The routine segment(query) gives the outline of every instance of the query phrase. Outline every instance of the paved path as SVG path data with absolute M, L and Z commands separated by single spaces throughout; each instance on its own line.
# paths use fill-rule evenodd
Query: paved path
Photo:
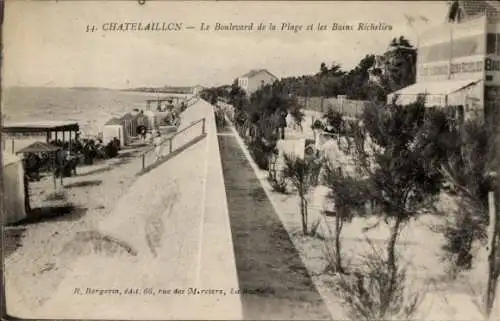
M 81 255 L 50 300 L 37 311 L 13 311 L 17 317 L 31 318 L 132 319 L 241 319 L 240 295 L 230 295 L 231 289 L 238 288 L 229 222 L 225 198 L 218 143 L 213 119 L 212 106 L 202 101 L 185 111 L 185 124 L 207 116 L 207 137 L 138 179 L 123 196 L 110 216 L 100 223 L 97 230 L 77 235 L 74 241 L 66 245 L 67 250 L 79 251 Z M 179 138 L 175 143 L 182 144 L 189 138 Z M 198 127 L 191 136 L 200 135 Z M 105 293 L 100 290 L 112 290 Z
M 243 315 L 245 319 L 328 320 L 330 316 L 307 271 L 279 218 L 275 212 L 261 185 L 232 132 L 226 130 L 219 134 L 219 140 L 233 240 L 240 290 L 250 290 L 258 293 L 248 294 L 242 294 Z

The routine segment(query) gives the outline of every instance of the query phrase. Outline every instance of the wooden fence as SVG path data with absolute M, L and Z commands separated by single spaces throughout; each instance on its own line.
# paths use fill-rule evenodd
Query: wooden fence
M 339 112 L 345 116 L 354 117 L 361 115 L 365 107 L 372 103 L 367 101 L 344 99 L 333 98 L 317 97 L 298 97 L 299 104 L 303 106 L 307 110 L 311 110 L 323 113 L 325 113 L 330 109 Z

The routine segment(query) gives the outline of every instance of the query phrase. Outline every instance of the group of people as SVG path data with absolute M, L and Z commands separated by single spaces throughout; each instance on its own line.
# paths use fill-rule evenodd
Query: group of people
M 116 138 L 107 144 L 103 143 L 102 139 L 80 139 L 78 134 L 77 137 L 69 142 L 63 142 L 59 139 L 51 141 L 50 144 L 60 148 L 54 153 L 40 152 L 42 153 L 27 153 L 24 159 L 24 166 L 25 172 L 29 180 L 39 180 L 41 171 L 53 171 L 57 177 L 69 177 L 77 174 L 76 169 L 79 164 L 92 165 L 96 159 L 104 159 L 118 156 L 118 152 L 120 148 L 120 141 Z

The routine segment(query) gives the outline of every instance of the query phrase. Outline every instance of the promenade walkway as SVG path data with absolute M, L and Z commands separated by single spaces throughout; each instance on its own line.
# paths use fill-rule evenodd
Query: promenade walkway
M 20 318 L 139 319 L 228 319 L 233 320 L 241 318 L 241 304 L 239 295 L 231 294 L 231 290 L 238 287 L 219 151 L 212 108 L 208 103 L 201 100 L 183 112 L 183 127 L 206 116 L 206 137 L 137 180 L 119 200 L 113 212 L 100 223 L 98 229 L 77 234 L 74 241 L 65 245 L 67 251 L 72 249 L 82 252 L 51 298 L 38 311 L 27 311 L 17 306 L 8 309 L 9 314 Z M 181 145 L 192 139 L 187 134 L 174 143 Z M 195 138 L 201 131 L 196 127 L 191 135 Z
M 294 320 L 330 320 L 330 314 L 315 287 L 296 249 L 292 243 L 287 233 L 241 148 L 232 131 L 226 129 L 219 133 L 219 140 L 233 240 L 240 290 L 249 292 L 241 295 L 244 318 L 254 320 L 265 319 Z

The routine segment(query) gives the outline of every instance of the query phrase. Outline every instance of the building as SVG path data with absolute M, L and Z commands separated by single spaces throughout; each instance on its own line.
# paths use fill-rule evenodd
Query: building
M 388 96 L 388 103 L 395 99 L 398 104 L 407 104 L 415 101 L 418 94 L 427 94 L 426 106 L 431 107 L 440 107 L 455 106 L 454 111 L 466 117 L 482 115 L 488 120 L 488 115 L 493 115 L 492 109 L 500 100 L 500 1 L 489 1 L 475 0 L 473 1 L 450 1 L 447 15 L 443 24 L 426 31 L 418 36 L 418 46 L 416 83 L 393 93 Z
M 260 69 L 256 70 L 252 70 L 238 78 L 238 85 L 249 95 L 256 91 L 260 88 L 268 84 L 271 84 L 278 79 L 278 78 L 271 73 L 265 69 Z
M 373 66 L 368 69 L 368 72 L 370 81 L 377 83 L 381 83 L 383 77 L 390 75 L 392 80 L 398 83 L 406 84 L 415 82 L 415 76 L 416 72 L 415 68 L 417 55 L 417 49 L 411 45 L 407 39 L 401 36 L 401 37 L 393 39 L 386 52 L 382 55 L 378 55 L 374 57 L 375 59 Z
M 204 88 L 204 87 L 200 85 L 195 85 L 197 86 L 192 87 L 192 95 L 196 96 L 199 95 Z

